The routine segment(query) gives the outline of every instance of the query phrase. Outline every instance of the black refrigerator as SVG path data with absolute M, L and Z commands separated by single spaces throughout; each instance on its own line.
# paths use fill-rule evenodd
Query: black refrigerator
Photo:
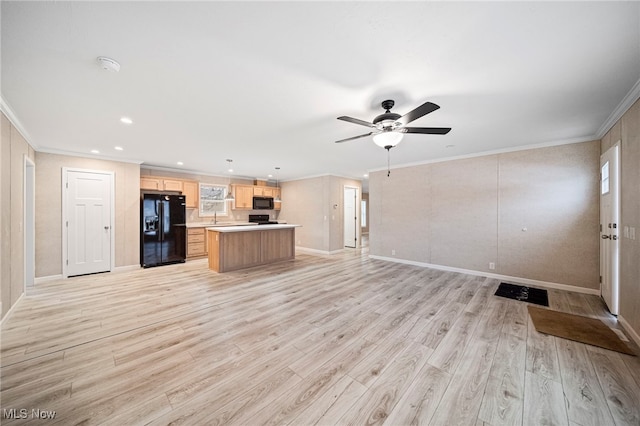
M 141 232 L 140 261 L 143 268 L 167 264 L 184 262 L 186 255 L 186 218 L 185 195 L 152 194 L 141 194 Z

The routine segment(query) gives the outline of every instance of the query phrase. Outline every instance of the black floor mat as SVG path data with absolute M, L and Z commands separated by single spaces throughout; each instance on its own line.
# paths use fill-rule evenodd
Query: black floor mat
M 511 284 L 502 282 L 499 286 L 495 294 L 497 296 L 531 303 L 544 306 L 549 306 L 547 290 Z

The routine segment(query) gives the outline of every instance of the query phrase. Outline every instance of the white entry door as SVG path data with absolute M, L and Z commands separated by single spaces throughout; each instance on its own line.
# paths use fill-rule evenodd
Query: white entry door
M 600 204 L 600 259 L 601 295 L 612 314 L 617 315 L 619 302 L 618 298 L 619 288 L 619 205 L 620 201 L 619 182 L 619 142 L 602 155 L 600 164 L 601 168 L 600 191 L 601 189 Z
M 67 237 L 63 239 L 66 243 L 65 259 L 63 257 L 63 271 L 65 276 L 71 276 L 110 271 L 112 267 L 112 231 L 113 173 L 105 172 L 63 169 L 63 190 L 66 202 L 62 204 L 66 206 L 63 216 L 63 233 Z
M 357 188 L 353 187 L 344 187 L 344 247 L 355 248 L 357 240 L 357 212 L 356 208 L 357 204 Z

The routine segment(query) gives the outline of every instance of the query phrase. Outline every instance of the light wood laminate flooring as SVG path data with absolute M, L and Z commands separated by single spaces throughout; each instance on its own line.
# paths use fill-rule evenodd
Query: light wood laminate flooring
M 73 424 L 310 425 L 374 424 L 397 425 L 640 425 L 640 362 L 637 358 L 537 333 L 528 317 L 527 304 L 494 296 L 498 280 L 369 259 L 364 252 L 353 250 L 338 255 L 324 256 L 299 253 L 295 260 L 224 274 L 209 271 L 205 260 L 135 271 L 84 276 L 41 283 L 29 291 L 2 326 L 1 404 L 3 411 L 2 424 L 44 423 L 32 415 L 56 412 L 47 423 Z M 619 328 L 596 296 L 549 290 L 551 309 L 600 318 L 613 327 Z

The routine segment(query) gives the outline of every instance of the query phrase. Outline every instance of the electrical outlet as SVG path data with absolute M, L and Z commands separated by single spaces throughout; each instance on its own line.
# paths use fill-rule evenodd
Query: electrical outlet
M 391 253 L 394 257 L 396 253 L 395 249 L 394 248 L 392 251 L 391 249 Z
M 629 230 L 630 238 L 631 240 L 635 240 L 636 238 L 636 228 L 634 227 L 630 227 Z
M 495 270 L 495 264 L 494 262 L 490 262 L 489 265 L 489 269 L 491 270 Z

